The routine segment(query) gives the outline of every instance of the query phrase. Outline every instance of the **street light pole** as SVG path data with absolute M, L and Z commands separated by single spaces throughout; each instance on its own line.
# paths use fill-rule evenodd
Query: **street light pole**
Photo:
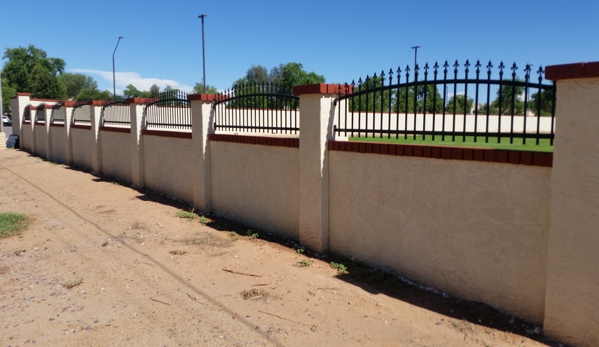
M 414 68 L 416 67 L 417 61 L 417 51 L 419 47 L 420 49 L 420 46 L 412 46 L 414 47 L 410 47 L 415 50 Z
M 203 92 L 205 95 L 206 91 L 206 82 L 205 55 L 204 36 L 204 18 L 207 17 L 207 14 L 202 14 L 197 17 L 202 19 L 202 46 L 203 66 Z
M 113 74 L 113 100 L 116 101 L 116 96 L 115 79 L 115 61 L 114 56 L 118 47 L 118 45 L 121 39 L 125 38 L 121 36 L 120 36 L 118 40 L 114 51 L 112 56 Z
M 3 115 L 4 117 L 3 104 L 2 92 L 1 81 L 1 71 L 0 73 L 0 118 L 2 118 L 2 122 L 0 125 L 0 132 L 4 132 L 4 128 Z

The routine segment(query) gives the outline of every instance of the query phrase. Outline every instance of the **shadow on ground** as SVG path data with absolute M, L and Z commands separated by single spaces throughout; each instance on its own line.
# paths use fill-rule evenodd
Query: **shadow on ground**
M 261 239 L 295 251 L 301 249 L 301 253 L 310 258 L 337 264 L 337 269 L 343 269 L 337 278 L 353 285 L 357 286 L 370 293 L 378 295 L 384 295 L 439 314 L 461 321 L 460 324 L 446 322 L 440 322 L 436 324 L 455 324 L 454 328 L 460 330 L 467 330 L 467 323 L 475 324 L 487 328 L 507 332 L 540 342 L 552 347 L 567 347 L 563 344 L 543 336 L 541 327 L 532 325 L 517 318 L 501 312 L 485 304 L 451 297 L 432 288 L 414 283 L 394 273 L 374 268 L 358 260 L 335 254 L 316 254 L 300 246 L 297 241 L 279 236 L 273 233 L 263 231 L 211 214 L 206 214 L 204 218 L 205 225 L 219 231 L 226 232 L 237 237 L 253 238 L 257 237 Z M 157 192 L 148 189 L 132 187 L 130 183 L 112 178 L 98 175 L 85 168 L 74 166 L 65 166 L 69 169 L 93 174 L 95 182 L 107 182 L 120 185 L 135 190 L 141 194 L 136 197 L 141 200 L 167 205 L 186 211 L 194 212 L 203 217 L 202 211 L 197 211 L 189 204 Z

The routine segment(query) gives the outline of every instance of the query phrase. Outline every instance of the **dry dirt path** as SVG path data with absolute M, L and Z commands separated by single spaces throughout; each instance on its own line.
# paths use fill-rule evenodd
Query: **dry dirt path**
M 27 213 L 32 218 L 29 227 L 22 235 L 0 240 L 0 346 L 386 346 L 547 346 L 520 335 L 489 328 L 451 317 L 337 278 L 337 273 L 327 262 L 315 259 L 309 267 L 300 267 L 296 264 L 306 257 L 283 245 L 244 236 L 236 240 L 228 232 L 176 217 L 181 204 L 158 195 L 135 190 L 69 167 L 46 162 L 18 150 L 0 151 L 0 211 Z M 65 288 L 64 283 L 82 278 L 82 283 L 70 289 Z M 254 277 L 234 272 L 258 275 Z

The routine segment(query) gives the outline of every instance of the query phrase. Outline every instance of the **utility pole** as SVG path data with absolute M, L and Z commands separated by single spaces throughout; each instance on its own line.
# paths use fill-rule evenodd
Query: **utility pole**
M 203 66 L 203 92 L 205 95 L 206 91 L 206 78 L 205 59 L 205 53 L 204 34 L 204 18 L 207 17 L 207 14 L 202 14 L 197 17 L 202 19 L 202 46 Z
M 114 56 L 118 47 L 118 45 L 121 39 L 125 38 L 121 36 L 120 36 L 118 40 L 114 51 L 112 56 L 113 74 L 113 101 L 116 101 L 116 97 L 115 80 L 115 61 Z

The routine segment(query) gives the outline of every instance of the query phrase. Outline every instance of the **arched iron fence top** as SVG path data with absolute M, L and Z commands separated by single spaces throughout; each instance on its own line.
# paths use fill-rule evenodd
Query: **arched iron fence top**
M 52 110 L 60 109 L 63 105 L 61 103 L 57 103 L 52 106 Z
M 530 63 L 520 67 L 515 63 L 506 66 L 501 60 L 496 66 L 490 61 L 484 65 L 478 60 L 473 64 L 468 60 L 461 63 L 456 60 L 452 63 L 446 61 L 441 65 L 437 62 L 431 66 L 427 63 L 421 68 L 417 63 L 411 70 L 409 64 L 403 71 L 400 67 L 371 75 L 348 84 L 340 85 L 338 95 L 334 102 L 338 109 L 334 130 L 335 134 L 353 137 L 393 137 L 397 140 L 401 136 L 404 140 L 431 137 L 440 136 L 443 142 L 448 135 L 454 142 L 457 136 L 467 143 L 469 136 L 476 142 L 478 137 L 483 137 L 485 142 L 494 137 L 500 145 L 506 137 L 512 145 L 516 137 L 526 144 L 526 139 L 535 139 L 537 146 L 542 138 L 553 146 L 555 126 L 555 83 L 545 83 L 542 65 L 535 70 Z
M 146 126 L 151 128 L 174 129 L 183 129 L 187 130 L 191 129 L 191 104 L 187 99 L 188 93 L 178 90 L 168 90 L 158 94 L 156 98 L 151 98 L 146 104 L 144 108 Z
M 113 101 L 115 100 L 108 100 L 102 107 L 102 111 L 104 111 L 107 107 L 115 105 L 128 105 L 128 103 L 124 100 L 119 100 Z
M 160 92 L 157 97 L 153 97 L 149 99 L 145 106 L 146 110 L 150 106 L 155 105 L 161 103 L 166 104 L 171 103 L 172 106 L 190 106 L 190 102 L 187 99 L 188 93 L 180 90 L 170 90 L 168 91 Z
M 81 101 L 77 101 L 73 107 L 72 111 L 70 112 L 72 113 L 71 122 L 72 124 L 76 124 L 76 122 L 91 123 L 91 110 L 90 113 L 83 119 L 77 119 L 76 114 L 79 110 L 85 106 L 90 106 L 92 101 L 90 100 L 83 100 Z
M 57 103 L 52 106 L 52 110 L 50 116 L 50 123 L 54 123 L 56 121 L 60 121 L 64 122 L 64 116 L 63 112 L 65 112 L 62 108 L 63 105 L 61 103 Z M 63 118 L 56 118 L 56 113 L 59 112 L 62 116 L 63 114 Z
M 524 74 L 524 80 L 518 75 L 519 67 L 515 62 L 510 66 L 505 65 L 502 60 L 496 67 L 490 60 L 486 65 L 478 60 L 473 66 L 468 59 L 462 65 L 456 59 L 452 65 L 447 60 L 440 66 L 437 61 L 432 67 L 427 62 L 422 68 L 417 64 L 411 69 L 408 64 L 403 71 L 399 66 L 395 71 L 392 67 L 386 74 L 384 69 L 377 76 L 377 72 L 366 76 L 364 80 L 360 77 L 357 82 L 346 83 L 339 86 L 339 95 L 334 102 L 352 97 L 374 92 L 382 91 L 399 87 L 411 87 L 425 85 L 462 84 L 484 84 L 500 86 L 508 84 L 517 87 L 534 87 L 553 88 L 553 83 L 543 83 L 545 70 L 540 65 L 535 72 L 532 64 L 526 64 L 522 70 Z
M 278 105 L 273 101 L 277 98 L 282 98 L 290 100 L 299 100 L 299 96 L 293 95 L 292 87 L 283 84 L 268 82 L 262 83 L 251 83 L 237 84 L 217 95 L 212 104 L 213 108 L 220 104 L 227 102 L 230 104 L 235 105 L 237 100 L 246 99 L 256 99 L 263 98 L 265 105 L 261 105 L 256 108 L 273 108 Z M 268 100 L 272 100 L 269 104 Z M 295 106 L 299 107 L 299 103 Z

